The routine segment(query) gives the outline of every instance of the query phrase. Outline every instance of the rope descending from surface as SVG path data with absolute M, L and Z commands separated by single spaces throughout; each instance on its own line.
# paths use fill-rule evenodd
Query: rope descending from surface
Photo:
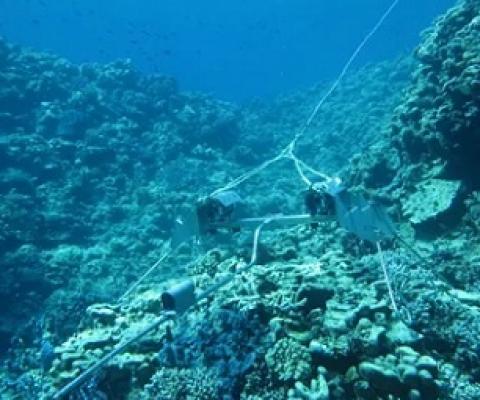
M 223 191 L 231 190 L 252 177 L 258 174 L 271 165 L 284 158 L 291 159 L 294 161 L 297 172 L 302 180 L 307 186 L 311 186 L 311 182 L 304 174 L 302 168 L 325 180 L 331 179 L 328 175 L 313 169 L 298 158 L 294 153 L 295 147 L 299 139 L 303 137 L 308 128 L 309 128 L 323 105 L 330 97 L 340 84 L 350 69 L 353 63 L 357 58 L 359 54 L 384 23 L 401 0 L 393 0 L 393 1 L 377 22 L 362 40 L 345 64 L 340 73 L 327 92 L 319 100 L 304 124 L 291 141 L 279 154 L 244 174 L 236 178 L 229 183 L 211 193 L 211 197 Z
M 158 268 L 166 258 L 173 254 L 176 248 L 168 248 L 163 250 L 164 252 L 156 262 L 134 283 L 118 298 L 117 302 L 121 302 L 123 300 L 135 290 L 144 280 L 154 272 L 154 270 Z

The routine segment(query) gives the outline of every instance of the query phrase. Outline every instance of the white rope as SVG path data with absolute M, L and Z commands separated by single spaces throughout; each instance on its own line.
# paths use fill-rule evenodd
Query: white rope
M 297 133 L 289 144 L 275 157 L 266 161 L 257 167 L 235 179 L 223 187 L 212 192 L 210 196 L 215 195 L 223 191 L 233 189 L 245 181 L 256 175 L 276 162 L 283 158 L 289 158 L 293 160 L 297 171 L 300 177 L 305 183 L 310 182 L 303 172 L 302 167 L 315 175 L 320 177 L 325 180 L 331 179 L 329 176 L 310 167 L 293 154 L 297 141 L 303 136 L 315 118 L 319 110 L 341 83 L 351 66 L 370 39 L 373 37 L 401 0 L 394 0 L 377 22 L 360 43 L 347 61 L 337 78 L 329 89 L 321 98 L 316 105 L 303 126 Z
M 360 43 L 346 63 L 337 79 L 334 82 L 330 88 L 320 100 L 317 104 L 309 117 L 306 122 L 304 129 L 301 130 L 299 135 L 297 135 L 294 141 L 298 140 L 299 137 L 303 135 L 306 129 L 310 126 L 317 114 L 319 110 L 336 89 L 339 85 L 349 70 L 351 66 L 370 39 L 372 38 L 398 4 L 400 0 L 394 0 L 378 21 Z
M 301 179 L 306 185 L 307 187 L 311 187 L 312 185 L 312 183 L 307 177 L 304 173 L 300 164 L 300 160 L 299 160 L 296 158 L 293 159 L 295 167 Z
M 376 242 L 379 257 L 381 266 L 383 271 L 384 277 L 388 290 L 389 295 L 393 308 L 396 313 L 398 313 L 398 308 L 396 304 L 393 291 L 387 270 L 386 265 L 381 247 L 380 242 Z
M 236 178 L 232 181 L 223 187 L 216 190 L 210 194 L 210 197 L 224 191 L 233 189 L 245 181 L 258 174 L 262 171 L 267 168 L 272 164 L 286 157 L 285 154 L 285 150 L 282 150 L 277 156 L 273 158 L 266 161 L 260 165 L 244 174 Z
M 314 169 L 301 160 L 299 158 L 298 160 L 302 167 L 314 175 L 319 177 L 327 181 L 332 179 L 333 178 L 323 173 Z
M 303 171 L 301 168 L 309 172 L 315 176 L 320 178 L 326 181 L 333 179 L 333 178 L 324 173 L 314 169 L 296 156 L 292 153 L 288 155 L 288 158 L 292 159 L 294 162 L 297 169 L 297 171 L 302 171 L 301 178 L 303 175 Z M 308 181 L 311 186 L 311 183 L 308 179 Z M 304 180 L 305 181 L 306 180 L 302 178 L 302 180 Z
M 173 254 L 173 252 L 177 249 L 175 248 L 169 248 L 166 250 L 164 250 L 164 252 L 156 262 L 135 282 L 128 288 L 126 292 L 121 295 L 116 302 L 120 302 L 124 299 L 136 289 L 153 271 L 159 267 L 166 258 Z

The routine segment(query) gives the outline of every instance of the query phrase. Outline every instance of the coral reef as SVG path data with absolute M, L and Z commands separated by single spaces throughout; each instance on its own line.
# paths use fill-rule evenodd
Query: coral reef
M 145 391 L 139 398 L 147 400 L 150 399 L 164 399 L 179 400 L 183 399 L 200 400 L 207 400 L 219 398 L 219 391 L 217 379 L 213 372 L 206 368 L 196 369 L 168 369 L 160 368 L 152 378 L 151 383 L 145 386 Z
M 346 185 L 364 191 L 385 205 L 398 223 L 398 239 L 382 242 L 385 265 L 399 312 L 392 311 L 376 249 L 331 222 L 263 232 L 256 266 L 199 303 L 191 312 L 163 325 L 108 362 L 101 371 L 72 394 L 73 398 L 152 399 L 332 399 L 432 399 L 447 400 L 473 399 L 480 396 L 480 256 L 479 104 L 480 3 L 473 0 L 463 0 L 434 23 L 425 33 L 414 57 L 368 66 L 348 76 L 298 144 L 298 153 L 318 168 L 332 173 L 348 162 L 341 174 Z M 204 95 L 180 92 L 173 78 L 141 75 L 129 62 L 75 65 L 56 57 L 17 47 L 0 40 L 0 240 L 2 279 L 0 286 L 0 347 L 4 352 L 1 389 L 3 398 L 47 398 L 126 339 L 141 331 L 162 312 L 161 292 L 183 277 L 189 277 L 201 291 L 243 267 L 251 255 L 251 233 L 235 232 L 206 238 L 193 252 L 186 244 L 170 255 L 152 277 L 119 302 L 119 297 L 165 250 L 178 209 L 217 188 L 285 144 L 304 121 L 324 85 L 265 104 L 258 102 L 239 107 Z M 241 186 L 247 209 L 253 216 L 300 210 L 302 187 L 293 169 L 281 163 Z
M 307 379 L 311 373 L 311 357 L 306 348 L 289 338 L 283 338 L 276 343 L 273 348 L 268 351 L 265 358 L 267 365 L 277 379 L 281 381 L 302 381 Z
M 437 362 L 432 358 L 428 356 L 422 356 L 408 347 L 398 347 L 394 354 L 374 359 L 373 362 L 361 362 L 358 368 L 359 376 L 365 380 L 356 381 L 356 388 L 357 392 L 360 397 L 373 397 L 372 394 L 375 393 L 375 397 L 385 396 L 389 394 L 401 398 L 426 398 L 433 399 L 438 398 L 439 392 L 439 388 L 435 380 L 438 374 Z
M 431 179 L 420 183 L 413 194 L 408 197 L 403 205 L 403 210 L 404 215 L 408 216 L 413 225 L 417 225 L 426 224 L 433 221 L 440 223 L 446 223 L 446 211 L 453 212 L 455 208 L 454 203 L 459 201 L 459 196 L 461 185 L 461 181 L 450 181 L 438 179 Z
M 2 311 L 3 348 L 15 331 L 8 327 L 21 326 L 22 316 L 39 312 L 38 305 L 47 302 L 45 314 L 57 336 L 64 337 L 72 333 L 86 306 L 96 301 L 111 300 L 158 255 L 158 250 L 168 237 L 177 205 L 192 197 L 192 185 L 197 188 L 201 178 L 192 173 L 178 172 L 179 166 L 189 164 L 191 169 L 211 167 L 217 151 L 224 151 L 233 145 L 236 136 L 237 112 L 234 106 L 200 95 L 180 94 L 173 79 L 159 76 L 143 77 L 128 62 L 118 62 L 108 65 L 75 65 L 56 57 L 9 45 L 1 40 L 2 56 L 0 67 L 0 99 L 2 139 L 0 144 L 1 176 L 0 245 L 4 278 L 0 289 L 1 303 L 15 305 Z M 178 156 L 188 154 L 188 162 Z M 211 186 L 219 179 L 213 176 Z M 209 185 L 202 177 L 202 184 Z M 222 171 L 228 162 L 222 163 Z

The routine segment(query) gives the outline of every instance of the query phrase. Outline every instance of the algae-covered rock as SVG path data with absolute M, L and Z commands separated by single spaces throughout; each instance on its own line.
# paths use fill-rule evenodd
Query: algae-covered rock
M 459 200 L 462 185 L 461 181 L 451 181 L 439 179 L 431 179 L 417 184 L 415 191 L 406 200 L 402 207 L 404 213 L 414 225 L 423 225 L 434 222 L 442 223 L 443 222 L 448 222 L 448 218 L 455 217 L 455 213 L 458 213 Z
M 397 395 L 402 392 L 402 387 L 399 374 L 398 376 L 395 370 L 377 364 L 368 362 L 362 362 L 359 367 L 359 371 L 360 375 L 372 384 L 376 388 L 383 392 L 391 393 Z
M 288 400 L 329 400 L 330 396 L 329 388 L 326 379 L 324 375 L 326 371 L 324 368 L 320 367 L 318 369 L 318 377 L 312 380 L 309 386 L 305 385 L 300 382 L 296 382 L 294 388 L 289 390 L 288 395 Z
M 376 393 L 377 396 L 385 396 L 390 395 L 397 396 L 401 398 L 420 398 L 437 399 L 440 393 L 440 388 L 436 378 L 438 374 L 438 364 L 431 356 L 421 355 L 408 346 L 401 346 L 394 353 L 384 356 L 376 358 L 372 361 L 361 362 L 358 369 L 360 377 L 366 381 L 367 385 L 359 383 L 362 381 L 357 381 L 356 385 L 358 390 L 364 392 Z
M 413 346 L 416 344 L 418 344 L 421 339 L 420 335 L 412 329 L 407 326 L 403 321 L 394 321 L 391 325 L 386 333 L 386 338 L 388 342 L 391 347 L 402 346 Z
M 117 312 L 114 307 L 108 304 L 93 304 L 87 308 L 86 313 L 89 316 L 95 321 L 101 324 L 106 325 L 113 325 L 117 316 Z
M 449 289 L 449 294 L 466 304 L 478 307 L 480 307 L 480 294 L 478 293 L 467 292 L 463 290 L 457 289 Z

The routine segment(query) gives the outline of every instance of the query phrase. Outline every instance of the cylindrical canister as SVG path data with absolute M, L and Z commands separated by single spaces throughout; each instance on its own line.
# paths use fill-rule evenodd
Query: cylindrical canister
M 168 311 L 174 311 L 179 314 L 180 314 L 187 310 L 191 306 L 195 303 L 195 289 L 194 284 L 192 280 L 187 280 L 176 285 L 172 287 L 166 291 L 162 294 L 162 301 L 164 309 Z

